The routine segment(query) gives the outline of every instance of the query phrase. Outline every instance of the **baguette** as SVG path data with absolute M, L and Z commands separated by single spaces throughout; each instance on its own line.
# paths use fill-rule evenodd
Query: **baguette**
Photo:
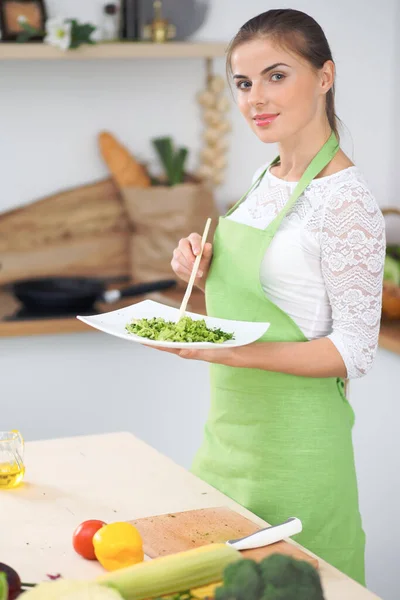
M 101 154 L 110 171 L 112 176 L 119 187 L 136 187 L 145 188 L 151 186 L 151 180 L 146 170 L 116 138 L 110 132 L 101 132 L 98 137 L 99 146 Z

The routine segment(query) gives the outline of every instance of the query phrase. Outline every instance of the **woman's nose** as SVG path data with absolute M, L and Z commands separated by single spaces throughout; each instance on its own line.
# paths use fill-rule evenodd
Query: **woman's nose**
M 253 83 L 249 95 L 249 102 L 253 107 L 265 105 L 266 103 L 265 90 L 262 85 Z

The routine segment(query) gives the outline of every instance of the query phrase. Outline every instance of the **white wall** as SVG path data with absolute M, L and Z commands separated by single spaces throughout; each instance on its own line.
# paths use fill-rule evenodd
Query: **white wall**
M 192 167 L 199 147 L 199 111 L 192 98 L 203 82 L 203 62 L 198 60 L 162 62 L 119 61 L 17 62 L 0 62 L 0 152 L 1 180 L 0 211 L 19 205 L 55 191 L 99 178 L 107 174 L 96 149 L 96 134 L 105 127 L 115 132 L 139 157 L 155 162 L 149 139 L 155 135 L 172 134 L 178 143 L 190 145 Z M 98 333 L 0 340 L 1 398 L 1 428 L 19 427 L 28 439 L 123 429 L 129 429 L 183 465 L 188 466 L 199 442 L 208 404 L 208 373 L 206 365 L 180 361 L 175 357 L 132 346 Z M 396 10 L 396 0 L 365 2 L 340 0 L 328 3 L 315 0 L 289 3 L 313 15 L 325 29 L 338 65 L 338 93 L 337 110 L 353 136 L 344 135 L 344 145 L 368 178 L 380 205 L 400 204 L 397 181 L 397 142 L 400 126 L 396 103 L 400 89 L 400 74 L 395 58 L 400 52 L 399 34 L 400 14 Z M 400 500 L 398 473 L 399 442 L 396 428 L 399 421 L 398 386 L 399 357 L 380 350 L 373 372 L 363 380 L 352 382 L 351 397 L 357 417 L 354 439 L 360 486 L 360 500 L 368 542 L 367 557 L 368 585 L 386 600 L 398 599 L 398 563 L 400 530 L 393 517 Z M 228 181 L 217 194 L 222 203 L 235 199 L 244 191 L 255 169 L 274 155 L 274 148 L 266 148 L 252 136 L 236 111 L 232 115 L 234 127 Z M 262 0 L 212 0 L 208 21 L 195 37 L 204 40 L 228 40 L 245 20 L 269 7 Z M 51 12 L 95 20 L 101 0 L 51 0 Z M 217 61 L 217 71 L 224 72 L 223 61 Z
M 195 165 L 199 148 L 199 110 L 193 99 L 196 92 L 203 84 L 204 66 L 201 60 L 157 62 L 158 61 L 121 61 L 0 62 L 0 86 L 2 110 L 0 114 L 0 163 L 2 167 L 2 193 L 0 197 L 0 211 L 16 206 L 65 187 L 90 181 L 107 174 L 96 147 L 96 135 L 103 127 L 112 130 L 141 158 L 154 160 L 150 139 L 156 135 L 172 134 L 177 143 L 190 145 L 191 166 Z M 395 154 L 395 80 L 400 78 L 395 62 L 396 0 L 367 2 L 342 0 L 328 4 L 315 0 L 290 2 L 291 7 L 307 11 L 317 18 L 325 30 L 337 62 L 338 74 L 337 111 L 352 135 L 344 134 L 343 143 L 365 174 L 380 204 L 400 203 L 391 168 L 391 153 Z M 239 198 L 257 167 L 275 154 L 274 147 L 266 147 L 251 134 L 238 112 L 234 109 L 232 116 L 234 126 L 228 181 L 218 193 L 222 202 Z M 228 41 L 244 21 L 266 8 L 265 0 L 250 0 L 244 3 L 230 0 L 212 0 L 208 22 L 195 34 L 198 39 Z M 99 12 L 100 0 L 54 0 L 48 4 L 53 11 L 94 21 Z M 216 69 L 224 74 L 223 59 L 216 61 Z M 170 109 L 179 106 L 171 120 Z
M 400 498 L 400 481 L 399 477 L 400 449 L 397 424 L 400 418 L 399 389 L 399 378 L 400 357 L 384 350 L 379 350 L 373 369 L 365 378 L 350 382 L 350 399 L 356 414 L 356 422 L 353 436 L 359 485 L 360 507 L 367 536 L 366 558 L 367 580 L 369 587 L 381 595 L 384 600 L 397 600 L 399 596 L 398 568 L 400 551 L 400 526 L 395 523 L 394 515 L 397 514 Z
M 396 24 L 397 28 L 395 39 L 395 57 L 396 61 L 394 70 L 392 71 L 394 82 L 395 93 L 393 95 L 393 110 L 392 114 L 393 120 L 393 131 L 391 152 L 390 157 L 392 170 L 391 171 L 392 192 L 393 204 L 395 206 L 400 206 L 400 197 L 398 181 L 399 165 L 399 159 L 398 152 L 395 145 L 400 138 L 400 69 L 398 63 L 400 55 L 400 32 L 399 28 L 400 22 L 400 2 L 397 2 L 397 13 L 394 20 Z

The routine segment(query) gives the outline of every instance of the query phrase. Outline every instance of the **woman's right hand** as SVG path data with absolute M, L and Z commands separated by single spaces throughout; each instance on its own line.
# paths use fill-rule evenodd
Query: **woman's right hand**
M 186 238 L 180 240 L 177 248 L 175 248 L 171 262 L 172 269 L 180 279 L 186 282 L 189 281 L 196 258 L 201 251 L 201 243 L 202 239 L 200 235 L 196 233 L 192 233 Z M 203 253 L 195 281 L 197 286 L 204 290 L 212 257 L 212 243 L 206 243 L 204 247 Z

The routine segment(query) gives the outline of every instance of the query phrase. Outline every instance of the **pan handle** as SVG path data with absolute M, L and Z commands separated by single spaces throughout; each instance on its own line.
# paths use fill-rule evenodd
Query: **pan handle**
M 126 297 L 143 295 L 151 292 L 165 290 L 175 287 L 177 284 L 176 280 L 170 279 L 169 280 L 165 280 L 136 284 L 122 290 L 111 290 L 105 291 L 102 295 L 102 300 L 108 303 L 112 303 L 117 301 L 122 298 Z

